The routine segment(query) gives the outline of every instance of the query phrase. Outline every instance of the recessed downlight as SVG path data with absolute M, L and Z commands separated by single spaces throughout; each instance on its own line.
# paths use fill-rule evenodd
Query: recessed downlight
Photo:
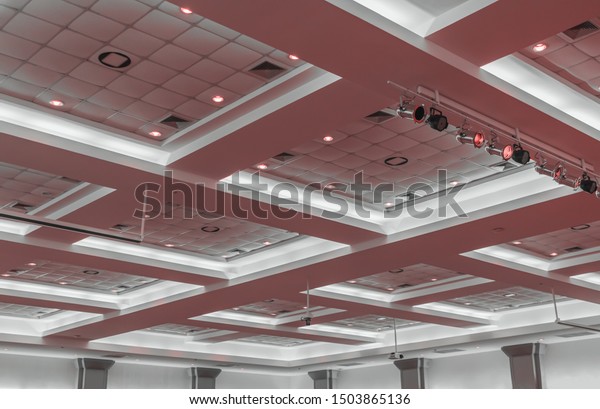
M 68 283 L 64 281 L 59 281 L 58 284 L 63 285 L 67 285 Z
M 289 59 L 294 61 L 299 60 L 299 57 L 297 55 L 293 54 L 288 54 L 288 57 Z
M 203 231 L 209 233 L 214 233 L 220 231 L 220 228 L 216 226 L 204 226 L 200 229 Z
M 99 273 L 99 271 L 97 270 L 84 270 L 83 273 L 89 275 L 98 275 Z
M 571 227 L 570 229 L 575 231 L 579 231 L 589 229 L 591 226 L 588 224 L 581 224 L 583 225 L 579 225 Z
M 356 284 L 358 282 L 355 280 L 349 280 L 348 283 L 352 284 Z
M 543 43 L 538 43 L 532 47 L 533 51 L 536 52 L 541 52 L 547 49 L 547 44 Z
M 49 101 L 49 104 L 55 107 L 60 107 L 64 106 L 64 102 L 63 101 L 54 99 Z
M 25 265 L 32 267 L 37 266 L 37 263 L 33 262 L 30 262 Z
M 507 297 L 508 297 L 508 298 L 516 296 L 516 294 L 512 293 L 507 293 L 502 296 Z
M 184 14 L 188 15 L 193 13 L 193 11 L 189 9 L 184 7 L 180 7 L 180 12 Z
M 272 244 L 270 241 L 265 241 L 264 240 L 263 245 L 268 246 Z
M 553 257 L 558 256 L 558 253 L 557 252 L 553 252 L 549 254 L 552 258 Z
M 171 248 L 175 246 L 176 245 L 171 243 L 167 243 L 163 245 L 166 247 L 167 247 Z
M 161 137 L 162 135 L 162 133 L 158 131 L 150 131 L 149 134 L 150 136 L 155 137 Z
M 392 287 L 388 287 L 388 288 L 385 289 L 389 291 L 393 291 L 396 289 Z
M 520 241 L 513 241 L 512 244 L 515 245 L 520 245 L 523 243 Z
M 268 167 L 268 165 L 263 163 L 257 165 L 257 168 L 261 170 L 266 170 Z
M 212 97 L 212 101 L 216 103 L 220 103 L 224 101 L 225 98 L 223 96 L 219 95 L 216 95 Z
M 330 142 L 334 140 L 334 139 L 331 135 L 327 135 L 323 137 L 323 141 L 328 142 Z
M 385 202 L 384 205 L 385 208 L 390 208 L 394 206 L 394 203 L 392 202 Z
M 0 275 L 0 276 L 5 277 L 10 277 L 11 275 L 10 273 L 6 272 L 1 274 Z
M 389 273 L 397 274 L 398 273 L 402 273 L 404 270 L 401 268 L 396 268 L 398 269 L 393 269 L 389 270 Z

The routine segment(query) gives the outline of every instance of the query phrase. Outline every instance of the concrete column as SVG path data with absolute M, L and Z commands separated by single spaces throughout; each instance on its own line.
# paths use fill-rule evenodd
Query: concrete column
M 543 376 L 541 361 L 541 357 L 545 351 L 545 345 L 538 343 L 530 343 L 526 344 L 522 344 L 506 346 L 500 348 L 509 358 L 513 389 L 543 389 L 543 384 L 542 380 Z
M 220 374 L 222 372 L 221 369 L 197 367 L 193 367 L 189 369 L 192 380 L 191 389 L 216 389 L 216 379 Z
M 78 374 L 77 389 L 107 389 L 108 370 L 114 365 L 115 361 L 111 360 L 87 358 L 76 358 L 76 365 L 78 369 Z
M 337 376 L 338 372 L 333 370 L 320 370 L 308 372 L 308 375 L 313 379 L 314 383 L 314 389 L 334 389 L 334 381 Z
M 425 371 L 428 361 L 423 358 L 413 358 L 394 361 L 394 365 L 400 370 L 401 376 L 401 388 L 406 389 L 426 389 L 425 376 Z

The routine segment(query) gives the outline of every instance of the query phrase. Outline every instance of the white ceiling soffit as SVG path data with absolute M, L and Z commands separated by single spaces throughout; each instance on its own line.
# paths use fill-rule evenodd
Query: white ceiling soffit
M 598 115 L 600 105 L 592 99 L 584 95 L 580 89 L 576 90 L 537 68 L 516 57 L 510 55 L 480 67 L 485 71 L 522 91 L 502 89 L 504 91 L 546 113 L 559 119 L 563 122 L 589 135 L 595 139 L 600 141 L 600 119 Z M 524 94 L 535 97 L 535 101 L 533 99 Z
M 382 18 L 389 21 L 422 37 L 426 37 L 462 19 L 495 2 L 497 0 L 424 0 L 420 1 L 410 0 L 326 0 L 330 3 L 374 25 L 381 27 L 380 23 Z

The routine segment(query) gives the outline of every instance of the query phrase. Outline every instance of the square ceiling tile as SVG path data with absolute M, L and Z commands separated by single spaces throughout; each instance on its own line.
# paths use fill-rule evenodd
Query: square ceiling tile
M 245 35 L 241 35 L 235 39 L 235 42 L 247 48 L 255 51 L 261 54 L 266 55 L 274 51 L 274 48 L 259 41 Z
M 28 59 L 37 52 L 40 46 L 34 42 L 20 38 L 4 32 L 0 32 L 0 53 L 19 59 L 24 60 Z
M 94 104 L 107 108 L 116 110 L 120 110 L 133 103 L 134 99 L 112 91 L 106 89 L 102 89 L 92 96 L 88 98 L 88 101 Z
M 39 67 L 35 65 L 26 63 L 17 69 L 12 75 L 13 78 L 35 85 L 46 88 L 50 86 L 61 78 L 61 75 L 45 68 Z
M 356 170 L 369 163 L 368 159 L 357 156 L 353 154 L 350 154 L 337 159 L 336 159 L 334 163 L 339 166 L 349 169 Z
M 81 8 L 60 0 L 47 1 L 49 0 L 31 0 L 23 10 L 26 13 L 37 17 L 61 26 L 66 26 L 80 14 L 84 11 Z
M 53 48 L 75 56 L 87 59 L 97 51 L 102 45 L 102 43 L 93 39 L 70 30 L 63 30 L 48 43 L 49 46 Z
M 172 109 L 184 103 L 188 98 L 179 94 L 167 90 L 163 88 L 157 88 L 152 91 L 144 96 L 142 100 L 151 104 L 167 109 Z
M 18 36 L 38 43 L 45 44 L 48 40 L 56 35 L 60 31 L 60 27 L 31 16 L 21 13 L 15 16 L 4 26 L 3 30 L 10 33 Z
M 230 43 L 216 51 L 210 55 L 210 59 L 238 70 L 248 66 L 254 62 L 258 61 L 262 56 L 258 53 L 235 43 Z
M 568 45 L 556 51 L 548 54 L 545 57 L 547 60 L 558 66 L 563 68 L 567 68 L 578 64 L 584 61 L 590 57 L 572 45 Z
M 144 60 L 132 68 L 128 72 L 129 76 L 158 85 L 163 83 L 175 76 L 178 72 L 147 60 Z
M 187 75 L 183 74 L 179 74 L 163 84 L 164 88 L 178 93 L 184 95 L 191 97 L 195 97 L 205 90 L 209 88 L 211 85 L 205 82 Z
M 50 48 L 45 47 L 40 49 L 37 53 L 30 58 L 29 61 L 34 64 L 61 73 L 67 73 L 74 69 L 78 65 L 83 61 L 83 60 Z
M 199 79 L 209 83 L 216 84 L 233 74 L 235 70 L 223 65 L 208 59 L 203 59 L 186 70 L 185 73 Z
M 182 71 L 188 68 L 199 60 L 198 56 L 180 47 L 171 44 L 167 44 L 149 57 L 152 60 L 163 65 L 177 70 Z
M 399 135 L 389 139 L 381 143 L 380 146 L 393 151 L 400 153 L 417 145 L 418 145 L 418 142 L 412 139 L 408 138 L 403 135 Z
M 143 32 L 130 28 L 123 32 L 111 41 L 111 45 L 119 48 L 125 51 L 130 52 L 138 56 L 146 57 L 155 52 L 163 46 L 165 42 Z
M 9 75 L 17 69 L 23 62 L 23 61 L 1 54 L 0 55 L 0 74 Z
M 91 10 L 101 14 L 110 19 L 115 20 L 127 25 L 132 24 L 150 11 L 150 7 L 139 2 L 135 1 L 109 0 L 100 0 L 93 5 Z
M 263 81 L 251 76 L 244 73 L 238 72 L 229 77 L 223 81 L 219 83 L 219 86 L 227 89 L 239 94 L 244 95 L 248 94 L 264 85 L 266 83 Z
M 433 129 L 428 126 L 420 126 L 420 127 L 404 133 L 405 136 L 410 138 L 416 141 L 421 143 L 430 141 L 435 139 L 439 137 L 442 133 Z
M 3 5 L 0 5 L 0 28 L 4 26 L 17 12 L 17 11 L 11 8 L 7 7 Z
M 161 119 L 168 114 L 168 111 L 155 105 L 151 104 L 141 101 L 136 101 L 124 109 L 123 108 L 122 112 L 140 119 L 151 122 L 157 122 Z
M 108 84 L 107 88 L 121 94 L 134 98 L 140 98 L 144 95 L 151 91 L 154 87 L 153 85 L 147 82 L 132 77 L 128 75 L 121 75 L 115 80 L 109 84 Z
M 200 27 L 215 34 L 230 40 L 237 38 L 240 34 L 235 31 L 208 19 L 204 19 L 197 25 Z
M 377 145 L 374 145 L 359 151 L 354 154 L 366 158 L 370 160 L 382 160 L 388 157 L 393 156 L 394 152 L 392 151 Z
M 341 141 L 331 144 L 337 149 L 350 153 L 356 152 L 367 148 L 372 145 L 367 142 L 354 136 L 346 138 Z
M 212 106 L 201 102 L 196 100 L 190 100 L 175 108 L 174 111 L 175 113 L 180 114 L 188 118 L 199 119 L 203 118 L 215 112 L 218 108 Z
M 42 92 L 44 88 L 30 84 L 15 79 L 9 78 L 5 78 L 0 85 L 0 92 L 26 100 L 33 101 L 36 96 Z
M 392 131 L 386 129 L 380 126 L 375 126 L 368 129 L 357 134 L 356 136 L 372 144 L 377 144 L 391 138 L 397 134 Z
M 207 56 L 229 42 L 224 38 L 198 27 L 193 27 L 183 33 L 173 40 L 173 43 L 186 49 L 196 54 Z
M 70 75 L 75 78 L 100 86 L 105 86 L 121 75 L 119 71 L 114 70 L 85 61 L 72 71 Z
M 136 132 L 140 128 L 146 124 L 146 122 L 142 120 L 126 115 L 120 113 L 116 113 L 107 119 L 104 123 L 119 129 L 131 132 Z
M 103 41 L 109 41 L 115 37 L 125 29 L 125 26 L 119 23 L 98 14 L 88 11 L 86 11 L 71 23 L 68 28 L 93 38 Z
M 70 112 L 75 115 L 83 118 L 98 122 L 103 122 L 109 117 L 116 113 L 111 109 L 85 101 L 82 102 L 73 107 Z
M 330 146 L 325 146 L 318 150 L 311 153 L 310 156 L 319 160 L 328 162 L 332 162 L 347 155 L 347 153 Z M 293 163 L 296 165 L 298 164 L 298 160 Z
M 60 93 L 64 94 L 81 99 L 85 99 L 91 96 L 97 92 L 100 88 L 92 84 L 70 77 L 65 77 L 52 86 L 51 89 Z
M 292 149 L 291 148 L 292 153 L 303 154 L 307 154 L 319 149 L 323 146 L 322 144 L 314 141 L 310 141 L 310 142 L 303 143 L 303 144 L 299 146 Z
M 158 10 L 153 10 L 147 14 L 135 23 L 134 27 L 151 35 L 166 40 L 171 40 L 186 30 L 190 28 L 190 24 L 180 19 L 174 17 L 168 14 Z
M 600 32 L 595 34 L 591 35 L 578 41 L 573 44 L 576 48 L 590 56 L 595 57 L 600 56 Z
M 409 160 L 416 159 L 422 159 L 431 156 L 441 151 L 435 148 L 424 144 L 420 144 L 408 149 L 403 152 L 403 156 L 406 156 Z
M 334 178 L 338 175 L 343 173 L 347 171 L 347 169 L 332 163 L 324 163 L 324 164 L 314 169 L 313 168 L 313 172 L 323 175 L 330 178 Z
M 572 66 L 568 70 L 571 74 L 582 80 L 587 81 L 594 78 L 600 76 L 600 63 L 596 59 L 590 58 L 582 63 Z

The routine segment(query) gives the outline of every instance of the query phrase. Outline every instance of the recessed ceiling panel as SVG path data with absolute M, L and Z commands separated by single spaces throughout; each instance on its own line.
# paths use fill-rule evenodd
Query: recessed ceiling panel
M 588 224 L 583 224 L 566 229 L 540 235 L 517 240 L 509 243 L 513 247 L 527 250 L 541 256 L 548 258 L 571 254 L 575 254 L 580 251 L 600 247 L 600 221 L 596 221 Z
M 330 322 L 326 325 L 331 325 L 355 329 L 372 332 L 380 332 L 393 330 L 394 326 L 394 318 L 375 315 L 367 315 Z M 399 319 L 395 319 L 395 325 L 397 329 L 408 327 L 419 323 L 418 322 Z
M 156 326 L 146 329 L 149 331 L 173 335 L 190 336 L 194 336 L 202 334 L 206 334 L 215 332 L 219 331 L 215 329 L 207 328 L 191 326 L 175 324 L 164 324 Z
M 149 141 L 162 141 L 182 129 L 259 88 L 304 62 L 287 58 L 287 54 L 195 14 L 184 14 L 177 6 L 165 1 L 144 2 L 140 1 L 116 2 L 104 0 L 92 1 L 90 8 L 59 1 L 50 8 L 39 6 L 42 2 L 9 3 L 3 9 L 7 18 L 0 20 L 0 92 L 144 137 Z M 164 120 L 174 115 L 182 119 L 176 123 Z M 266 76 L 261 64 L 271 68 Z
M 268 345 L 282 347 L 291 347 L 309 344 L 314 342 L 309 340 L 283 337 L 263 335 L 254 336 L 240 339 L 237 341 L 248 343 Z
M 27 264 L 14 268 L 0 274 L 0 278 L 6 280 L 24 281 L 36 283 L 56 285 L 63 287 L 68 288 L 112 294 L 121 294 L 141 288 L 150 284 L 158 282 L 157 279 L 78 266 L 65 264 L 42 260 L 35 260 Z
M 229 259 L 273 246 L 299 236 L 299 234 L 250 222 L 242 219 L 233 218 L 207 212 L 197 212 L 192 209 L 186 209 L 181 206 L 173 206 L 154 218 L 145 219 L 143 242 L 164 247 L 205 255 Z M 139 235 L 141 231 L 141 221 L 133 218 L 113 227 L 113 229 L 130 234 Z
M 521 287 L 513 287 L 500 290 L 472 295 L 453 299 L 446 301 L 447 303 L 475 309 L 496 312 L 511 310 L 519 308 L 534 306 L 552 302 L 552 294 L 529 289 Z M 565 299 L 558 295 L 557 299 Z
M 418 264 L 402 268 L 395 269 L 369 276 L 357 278 L 349 281 L 346 283 L 388 292 L 397 292 L 419 286 L 428 285 L 449 279 L 455 279 L 459 277 L 466 278 L 470 276 L 442 268 L 423 264 Z
M 279 317 L 289 315 L 293 315 L 304 312 L 306 305 L 300 303 L 277 299 L 270 299 L 262 301 L 233 308 L 235 311 L 264 316 Z M 323 307 L 311 307 L 311 310 L 318 309 Z
M 49 316 L 57 313 L 61 311 L 61 310 L 49 308 L 37 307 L 33 306 L 16 304 L 0 303 L 0 316 L 5 316 L 21 318 L 40 319 L 45 318 Z

